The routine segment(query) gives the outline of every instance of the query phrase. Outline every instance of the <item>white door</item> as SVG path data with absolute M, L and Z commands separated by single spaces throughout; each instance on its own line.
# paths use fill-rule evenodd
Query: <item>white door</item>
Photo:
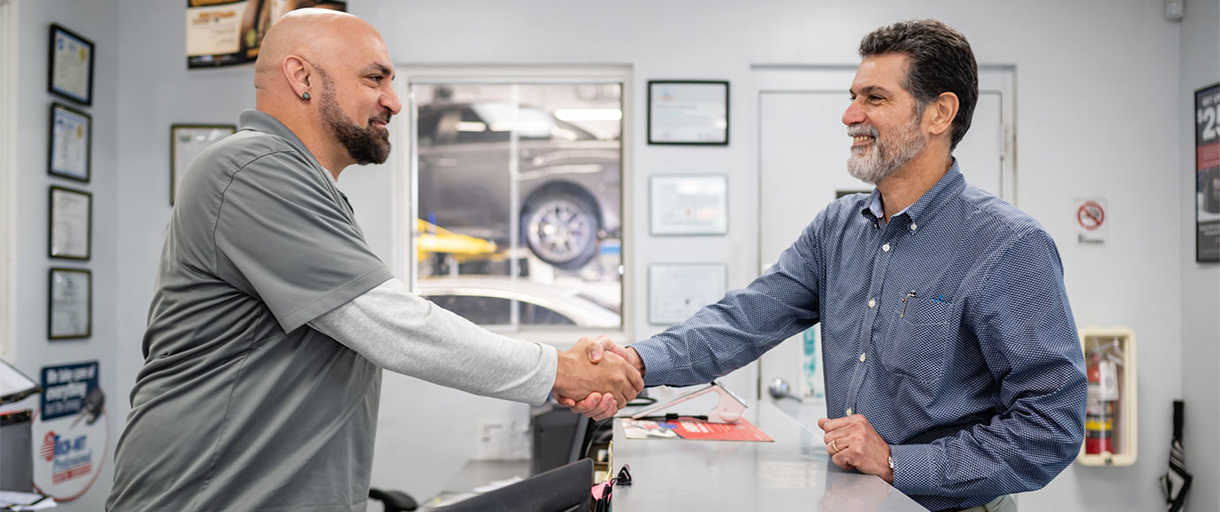
M 760 272 L 771 266 L 824 207 L 844 192 L 871 191 L 873 187 L 850 176 L 846 169 L 850 143 L 840 117 L 851 102 L 848 91 L 856 69 L 849 67 L 820 67 L 803 69 L 755 69 L 759 87 L 760 224 L 759 229 Z M 980 95 L 970 129 L 954 153 L 968 182 L 1014 202 L 1012 95 L 1012 70 L 1008 68 L 980 69 Z M 824 399 L 824 384 L 821 372 L 820 329 L 816 327 L 773 348 L 760 359 L 760 395 L 774 378 L 781 377 L 789 382 L 794 392 L 805 398 Z

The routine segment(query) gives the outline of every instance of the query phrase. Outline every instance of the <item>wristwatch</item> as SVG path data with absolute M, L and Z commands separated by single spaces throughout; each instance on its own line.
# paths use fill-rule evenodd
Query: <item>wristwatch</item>
M 888 465 L 890 470 L 893 471 L 894 469 L 894 461 L 892 456 L 888 456 Z

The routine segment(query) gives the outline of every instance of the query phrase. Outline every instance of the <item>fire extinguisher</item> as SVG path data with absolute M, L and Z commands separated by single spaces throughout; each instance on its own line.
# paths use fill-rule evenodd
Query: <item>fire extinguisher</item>
M 1105 359 L 1101 350 L 1089 352 L 1089 365 L 1087 369 L 1087 393 L 1085 454 L 1113 453 L 1113 423 L 1116 402 L 1119 398 L 1116 363 Z

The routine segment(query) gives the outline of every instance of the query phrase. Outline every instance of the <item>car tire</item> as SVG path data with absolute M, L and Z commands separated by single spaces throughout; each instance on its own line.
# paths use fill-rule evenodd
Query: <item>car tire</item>
M 567 270 L 579 269 L 593 259 L 597 252 L 600 221 L 594 201 L 586 195 L 566 190 L 555 190 L 530 199 L 523 210 L 521 220 L 524 241 L 534 255 L 543 261 L 556 267 Z

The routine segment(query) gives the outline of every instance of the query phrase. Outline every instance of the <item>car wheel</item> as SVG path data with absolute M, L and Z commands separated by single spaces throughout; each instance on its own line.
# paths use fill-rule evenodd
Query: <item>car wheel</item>
M 573 270 L 582 267 L 594 257 L 597 250 L 599 223 L 594 203 L 586 197 L 568 192 L 557 192 L 529 201 L 522 215 L 522 225 L 527 246 L 541 260 L 562 269 Z

